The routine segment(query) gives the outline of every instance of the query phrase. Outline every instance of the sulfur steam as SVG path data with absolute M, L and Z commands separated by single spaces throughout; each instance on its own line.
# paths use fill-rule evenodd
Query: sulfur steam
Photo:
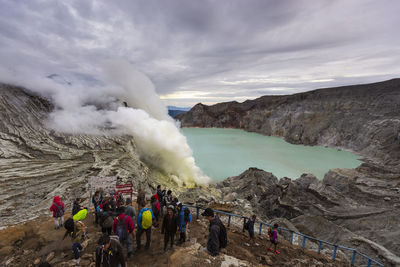
M 134 70 L 130 64 L 125 61 L 118 60 L 107 62 L 104 67 L 104 75 L 99 75 L 100 82 L 94 85 L 81 85 L 77 81 L 63 83 L 53 79 L 45 78 L 39 78 L 31 73 L 25 71 L 24 80 L 12 73 L 0 70 L 0 75 L 4 81 L 29 88 L 53 101 L 55 108 L 49 116 L 47 123 L 49 127 L 58 131 L 73 134 L 93 134 L 97 135 L 110 134 L 118 135 L 125 134 L 132 135 L 143 159 L 158 167 L 180 183 L 184 182 L 188 185 L 196 183 L 203 184 L 209 182 L 209 177 L 205 176 L 196 165 L 190 148 L 187 143 L 186 138 L 180 131 L 176 122 L 168 115 L 167 110 L 159 98 L 151 81 L 145 75 Z

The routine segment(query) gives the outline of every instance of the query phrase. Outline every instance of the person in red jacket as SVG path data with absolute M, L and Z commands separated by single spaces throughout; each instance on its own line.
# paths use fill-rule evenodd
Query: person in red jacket
M 134 224 L 131 217 L 125 214 L 125 207 L 119 207 L 118 211 L 119 215 L 114 219 L 113 228 L 113 232 L 117 235 L 118 235 L 120 242 L 122 245 L 127 247 L 128 255 L 128 259 L 131 256 L 133 248 L 133 239 L 135 239 Z
M 53 204 L 51 205 L 50 210 L 51 211 L 53 212 L 53 216 L 55 223 L 55 229 L 59 229 L 64 223 L 64 218 L 63 216 L 65 211 L 65 207 L 63 201 L 62 203 L 59 196 L 55 196 L 53 200 Z M 60 223 L 59 221 L 60 218 Z

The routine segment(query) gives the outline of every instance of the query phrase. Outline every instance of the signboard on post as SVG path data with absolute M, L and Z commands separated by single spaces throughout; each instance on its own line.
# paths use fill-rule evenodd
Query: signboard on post
M 93 176 L 88 179 L 89 189 L 90 189 L 89 206 L 89 210 L 90 208 L 90 207 L 92 195 L 93 190 L 96 190 L 101 188 L 106 192 L 110 192 L 110 190 L 115 190 L 117 181 L 117 177 L 115 176 L 105 177 L 101 177 Z
M 102 188 L 105 192 L 109 192 L 111 190 L 115 190 L 117 181 L 117 177 L 116 176 L 104 177 L 100 177 L 94 176 L 89 178 L 88 183 L 91 190 L 96 190 Z
M 116 184 L 116 188 L 118 193 L 125 194 L 130 194 L 131 200 L 132 200 L 133 189 L 133 185 L 132 182 L 130 182 L 126 184 Z

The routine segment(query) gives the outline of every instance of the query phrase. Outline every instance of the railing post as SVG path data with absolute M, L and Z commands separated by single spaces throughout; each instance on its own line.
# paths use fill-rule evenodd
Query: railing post
M 371 259 L 369 259 L 368 262 L 367 267 L 370 267 L 371 265 Z
M 228 227 L 230 227 L 231 217 L 231 215 L 229 215 L 228 220 Z
M 200 208 L 198 207 L 196 207 L 196 213 L 197 219 L 199 219 L 200 213 Z
M 332 258 L 333 261 L 335 261 L 337 252 L 337 245 L 335 245 L 334 248 Z
M 242 232 L 246 232 L 245 231 L 246 217 L 243 217 L 244 220 L 243 225 Z
M 305 246 L 306 242 L 306 236 L 303 236 L 302 245 L 302 250 L 304 251 Z
M 262 222 L 260 222 L 259 233 L 260 236 L 262 233 Z
M 322 246 L 322 241 L 319 241 L 318 254 L 320 254 Z
M 293 245 L 294 232 L 292 231 L 291 230 L 290 243 Z
M 355 249 L 353 252 L 351 263 L 352 267 L 354 265 L 356 256 L 357 255 L 357 251 Z

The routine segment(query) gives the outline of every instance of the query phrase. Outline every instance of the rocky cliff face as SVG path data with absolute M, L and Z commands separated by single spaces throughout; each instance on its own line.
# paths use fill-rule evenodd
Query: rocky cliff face
M 139 184 L 146 188 L 158 179 L 152 174 L 152 180 L 148 179 L 152 170 L 147 167 L 140 159 L 135 147 L 135 142 L 131 136 L 111 136 L 105 132 L 103 136 L 83 135 L 69 135 L 56 132 L 46 127 L 45 122 L 48 115 L 53 108 L 50 102 L 21 88 L 0 84 L 0 195 L 0 214 L 1 218 L 0 227 L 31 219 L 44 212 L 47 214 L 54 195 L 59 195 L 68 206 L 75 197 L 88 197 L 87 180 L 89 176 L 118 176 L 121 181 L 133 181 L 135 188 Z
M 311 174 L 304 174 L 296 180 L 285 178 L 279 180 L 272 174 L 255 168 L 251 168 L 238 176 L 229 178 L 215 185 L 216 189 L 221 190 L 224 201 L 232 206 L 238 214 L 256 214 L 265 220 L 279 220 L 281 225 L 330 242 L 356 248 L 360 251 L 385 263 L 385 266 L 398 266 L 400 262 L 400 249 L 398 242 L 400 235 L 398 227 L 400 223 L 400 173 L 376 167 L 369 164 L 364 164 L 356 169 L 336 169 L 329 171 L 321 181 Z M 289 220 L 287 224 L 282 218 Z
M 369 159 L 396 167 L 400 161 L 400 78 L 378 83 L 323 89 L 286 96 L 264 96 L 254 100 L 249 100 L 242 103 L 234 102 L 222 103 L 210 106 L 198 104 L 188 112 L 177 117 L 181 122 L 183 127 L 221 127 L 242 129 L 267 135 L 283 137 L 287 141 L 294 144 L 321 145 L 347 149 L 354 151 Z

